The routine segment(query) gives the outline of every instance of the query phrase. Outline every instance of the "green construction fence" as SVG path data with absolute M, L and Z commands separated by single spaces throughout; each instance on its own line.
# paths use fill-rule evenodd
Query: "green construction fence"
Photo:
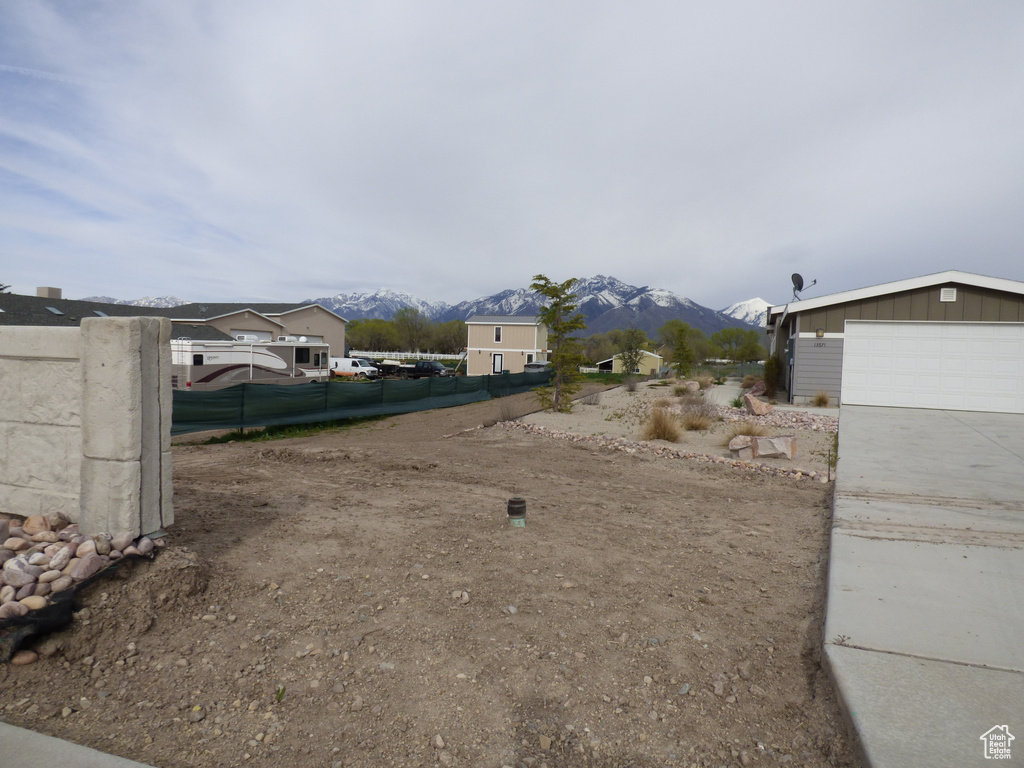
M 505 373 L 485 376 L 424 378 L 416 380 L 384 380 L 368 382 L 320 382 L 297 385 L 242 384 L 219 390 L 203 392 L 174 390 L 173 395 L 172 436 L 201 431 L 314 423 L 378 415 L 389 415 L 461 405 L 524 392 L 547 384 L 551 375 L 549 371 L 514 374 Z

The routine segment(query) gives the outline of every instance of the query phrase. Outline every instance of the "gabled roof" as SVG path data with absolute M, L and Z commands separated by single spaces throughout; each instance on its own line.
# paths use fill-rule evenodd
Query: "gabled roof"
M 83 317 L 101 317 L 166 316 L 156 311 L 150 312 L 148 308 L 89 301 L 73 300 L 3 293 L 0 297 L 0 324 L 7 325 L 56 326 L 78 326 Z
M 189 333 L 179 333 L 179 328 L 186 326 L 193 328 L 210 320 L 249 310 L 264 317 L 279 326 L 285 326 L 278 318 L 282 315 L 316 306 L 346 323 L 344 319 L 318 304 L 245 304 L 241 303 L 191 304 L 168 308 L 148 307 L 80 300 L 60 299 L 16 294 L 0 293 L 0 325 L 45 326 L 78 326 L 83 317 L 125 317 L 146 316 L 170 318 L 174 324 L 173 334 L 175 338 Z M 192 339 L 230 339 L 226 334 L 214 335 L 215 330 L 201 336 L 197 330 Z
M 160 310 L 161 315 L 181 319 L 209 320 L 234 314 L 248 310 L 264 316 L 270 318 L 315 307 L 336 317 L 343 322 L 348 321 L 322 305 L 312 303 L 191 303 Z
M 250 312 L 276 325 L 281 328 L 285 327 L 283 323 L 274 316 L 262 313 L 250 306 L 247 305 L 242 308 L 236 310 L 213 314 L 190 314 L 174 311 L 181 308 L 169 308 L 161 311 L 161 316 L 166 316 L 181 322 L 190 322 L 201 323 L 213 320 L 219 320 Z
M 326 307 L 322 305 L 313 303 L 314 304 L 305 304 L 294 306 L 293 308 L 278 312 L 267 312 L 261 313 L 271 316 L 280 316 L 307 310 L 311 308 L 315 308 L 333 315 L 344 322 L 349 322 Z
M 89 301 L 61 299 L 0 293 L 0 325 L 57 327 L 78 326 L 84 317 L 137 317 L 141 316 L 168 317 L 163 309 Z M 209 340 L 225 340 L 231 337 L 210 326 L 184 324 L 172 321 L 172 338 L 186 337 Z
M 769 318 L 787 311 L 790 315 L 809 310 L 906 291 L 952 283 L 1024 295 L 1024 282 L 986 276 L 952 270 L 823 296 L 770 307 Z
M 229 341 L 233 339 L 229 334 L 225 333 L 210 325 L 200 324 L 191 324 L 172 322 L 172 339 L 186 339 L 206 341 Z
M 468 324 L 507 324 L 536 325 L 541 323 L 539 316 L 535 315 L 474 315 L 464 322 Z
M 190 323 L 197 324 L 248 310 L 264 316 L 272 323 L 285 327 L 278 317 L 314 306 L 337 317 L 342 323 L 346 323 L 345 318 L 320 304 L 290 304 L 196 303 L 170 307 L 135 306 L 130 304 L 109 304 L 99 301 L 84 301 L 76 299 L 57 299 L 8 293 L 2 293 L 0 297 L 0 326 L 78 326 L 83 317 L 169 317 L 176 325 Z

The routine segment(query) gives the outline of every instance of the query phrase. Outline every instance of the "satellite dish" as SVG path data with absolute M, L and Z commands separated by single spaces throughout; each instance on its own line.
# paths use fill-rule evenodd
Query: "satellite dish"
M 805 287 L 803 278 L 799 273 L 793 273 L 791 277 L 793 285 L 793 301 L 800 299 L 798 295 Z M 813 287 L 816 283 L 816 279 L 806 286 L 807 287 Z

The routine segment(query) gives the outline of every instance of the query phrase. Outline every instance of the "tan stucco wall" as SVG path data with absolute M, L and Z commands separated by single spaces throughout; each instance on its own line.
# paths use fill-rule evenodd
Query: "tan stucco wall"
M 502 341 L 495 343 L 494 338 L 494 332 L 495 324 L 481 325 L 467 325 L 468 330 L 469 348 L 504 350 L 532 350 L 543 347 L 537 341 L 537 326 L 531 326 L 498 324 L 502 329 Z
M 502 369 L 514 373 L 522 373 L 527 362 L 527 354 L 532 355 L 534 361 L 545 358 L 543 351 L 546 345 L 547 333 L 545 326 L 527 325 L 512 325 L 501 323 L 490 323 L 486 324 L 467 324 L 468 338 L 467 375 L 486 375 L 492 373 L 493 354 L 498 353 L 503 354 Z M 497 325 L 502 328 L 502 342 L 494 342 L 494 329 Z
M 245 311 L 203 321 L 189 321 L 198 324 L 208 325 L 226 334 L 247 332 L 252 333 L 262 332 L 271 334 L 272 339 L 285 333 L 281 326 L 254 312 Z
M 493 373 L 492 366 L 492 356 L 495 352 L 476 350 L 470 350 L 467 361 L 467 375 L 485 375 Z M 533 354 L 535 362 L 537 358 L 536 353 L 521 350 L 506 350 L 499 353 L 503 355 L 502 370 L 512 373 L 523 373 L 527 361 L 526 354 Z
M 320 336 L 331 348 L 331 355 L 337 357 L 344 357 L 346 324 L 337 317 L 317 306 L 311 306 L 300 310 L 276 316 L 275 319 L 285 324 L 286 330 L 284 335 L 304 336 Z

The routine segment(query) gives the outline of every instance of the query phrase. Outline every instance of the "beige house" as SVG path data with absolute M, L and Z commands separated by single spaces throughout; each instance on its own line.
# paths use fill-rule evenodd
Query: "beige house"
M 194 303 L 159 312 L 170 316 L 175 323 L 211 326 L 234 338 L 243 335 L 255 336 L 264 341 L 271 341 L 283 336 L 305 337 L 311 343 L 328 343 L 334 356 L 344 356 L 346 320 L 333 312 L 317 304 L 204 304 Z
M 522 373 L 527 363 L 547 361 L 547 329 L 537 316 L 500 316 L 476 315 L 466 321 L 468 332 L 467 355 L 467 374 L 471 376 L 505 372 Z
M 663 362 L 663 357 L 657 354 L 644 350 L 639 364 L 632 373 L 646 376 L 651 375 L 657 375 Z M 597 363 L 598 370 L 602 372 L 620 373 L 624 372 L 620 353 L 611 358 Z
M 264 341 L 272 341 L 281 336 L 305 337 L 311 343 L 328 343 L 334 356 L 345 356 L 345 319 L 318 304 L 282 304 L 195 303 L 169 308 L 142 307 L 101 302 L 63 299 L 61 288 L 39 287 L 35 296 L 0 293 L 0 325 L 77 326 L 83 317 L 134 316 L 157 316 L 170 318 L 172 322 L 172 337 L 211 340 L 252 336 Z

